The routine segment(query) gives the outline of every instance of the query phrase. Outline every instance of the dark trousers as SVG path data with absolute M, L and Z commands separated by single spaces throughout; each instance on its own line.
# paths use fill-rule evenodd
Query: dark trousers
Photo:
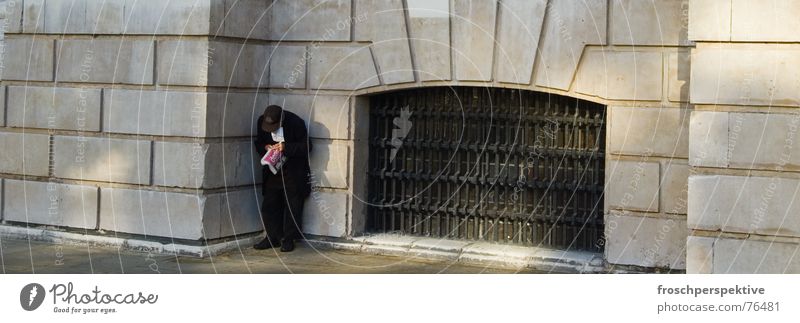
M 263 201 L 261 209 L 261 213 L 268 239 L 274 241 L 278 241 L 282 239 L 301 239 L 301 232 L 303 205 L 306 196 L 292 192 L 292 190 L 278 189 L 263 189 Z

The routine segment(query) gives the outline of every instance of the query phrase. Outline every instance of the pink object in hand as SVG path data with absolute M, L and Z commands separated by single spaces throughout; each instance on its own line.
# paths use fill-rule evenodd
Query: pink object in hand
M 287 160 L 283 153 L 279 151 L 274 149 L 270 149 L 262 158 L 260 162 L 262 166 L 268 166 L 273 174 L 277 174 L 283 164 Z

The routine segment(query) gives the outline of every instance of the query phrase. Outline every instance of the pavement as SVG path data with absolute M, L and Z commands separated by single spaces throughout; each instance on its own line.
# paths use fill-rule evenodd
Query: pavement
M 305 243 L 298 243 L 294 252 L 285 253 L 275 250 L 254 250 L 248 245 L 234 251 L 208 258 L 201 258 L 150 253 L 105 246 L 57 243 L 12 239 L 0 237 L 0 265 L 3 274 L 144 274 L 151 273 L 174 274 L 285 274 L 289 273 L 308 274 L 400 274 L 413 273 L 426 274 L 541 273 L 530 269 L 521 270 L 476 266 L 450 261 L 439 261 L 409 257 L 375 255 L 350 251 L 316 248 Z

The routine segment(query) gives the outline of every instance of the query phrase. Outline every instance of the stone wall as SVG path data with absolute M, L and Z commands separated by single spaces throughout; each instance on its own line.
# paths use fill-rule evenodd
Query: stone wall
M 798 126 L 800 119 L 797 109 L 800 105 L 800 84 L 798 80 L 800 64 L 800 34 L 795 33 L 800 2 L 787 0 L 753 1 L 733 0 L 692 0 L 689 37 L 698 44 L 692 51 L 691 88 L 691 101 L 696 107 L 690 122 L 691 142 L 689 156 L 691 168 L 689 184 L 688 223 L 691 234 L 687 243 L 687 271 L 692 273 L 800 273 L 800 260 L 795 255 L 800 245 L 800 219 L 797 212 L 798 168 Z
M 268 61 L 274 46 L 269 44 L 265 27 L 268 1 L 193 0 L 151 1 L 115 0 L 5 0 L 3 6 L 2 89 L 3 116 L 0 120 L 0 177 L 3 183 L 2 222 L 8 224 L 29 223 L 110 235 L 131 234 L 148 238 L 169 238 L 187 241 L 205 241 L 262 231 L 255 183 L 261 179 L 254 170 L 258 158 L 252 148 L 253 116 L 259 114 L 268 100 Z

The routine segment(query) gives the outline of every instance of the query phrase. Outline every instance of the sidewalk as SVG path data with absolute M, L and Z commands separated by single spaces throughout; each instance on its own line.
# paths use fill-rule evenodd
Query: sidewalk
M 337 274 L 352 273 L 451 273 L 475 274 L 480 273 L 539 273 L 528 269 L 520 271 L 473 266 L 445 261 L 440 262 L 406 257 L 382 256 L 328 249 L 316 249 L 304 243 L 298 243 L 296 251 L 289 253 L 281 253 L 276 250 L 254 250 L 248 244 L 240 250 L 205 259 L 120 250 L 115 248 L 68 244 L 57 244 L 23 240 L 10 240 L 6 238 L 0 238 L 0 265 L 3 274 L 79 274 L 132 273 L 130 274 L 159 273 L 209 274 L 218 273 L 333 273 Z

